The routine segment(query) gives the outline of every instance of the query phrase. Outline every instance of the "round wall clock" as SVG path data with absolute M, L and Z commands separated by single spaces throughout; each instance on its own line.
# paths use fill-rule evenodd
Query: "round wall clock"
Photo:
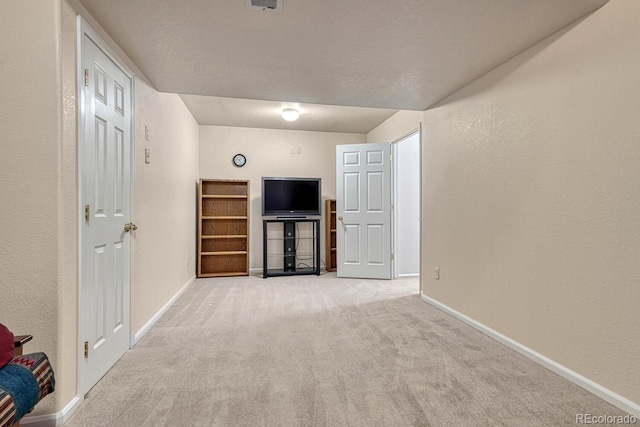
M 232 162 L 233 161 L 234 166 L 239 167 L 241 167 L 245 165 L 246 163 L 246 157 L 242 154 L 235 154 L 237 155 L 234 155 Z

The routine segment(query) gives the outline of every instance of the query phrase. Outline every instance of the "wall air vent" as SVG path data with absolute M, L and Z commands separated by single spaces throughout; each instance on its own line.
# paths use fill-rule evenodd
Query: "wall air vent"
M 265 11 L 270 11 L 281 12 L 282 8 L 282 0 L 246 0 L 246 7 L 253 9 L 257 9 Z

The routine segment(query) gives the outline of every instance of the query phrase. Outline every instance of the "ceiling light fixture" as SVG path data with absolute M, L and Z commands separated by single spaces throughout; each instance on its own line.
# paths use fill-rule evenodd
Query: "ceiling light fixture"
M 298 119 L 300 115 L 299 111 L 297 109 L 291 108 L 286 108 L 282 110 L 282 116 L 284 120 L 289 121 L 294 121 Z

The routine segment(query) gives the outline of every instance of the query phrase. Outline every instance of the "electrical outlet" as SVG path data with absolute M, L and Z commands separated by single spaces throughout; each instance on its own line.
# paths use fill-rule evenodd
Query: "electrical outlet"
M 440 279 L 440 271 L 438 267 L 435 267 L 434 272 L 434 277 L 437 281 L 438 280 Z

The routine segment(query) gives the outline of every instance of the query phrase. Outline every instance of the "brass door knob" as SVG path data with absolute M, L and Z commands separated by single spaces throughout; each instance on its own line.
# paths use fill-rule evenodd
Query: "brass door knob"
M 126 232 L 133 231 L 137 230 L 138 226 L 132 223 L 128 223 L 124 225 L 124 231 Z
M 343 220 L 343 216 L 338 216 L 338 220 L 342 221 Z

